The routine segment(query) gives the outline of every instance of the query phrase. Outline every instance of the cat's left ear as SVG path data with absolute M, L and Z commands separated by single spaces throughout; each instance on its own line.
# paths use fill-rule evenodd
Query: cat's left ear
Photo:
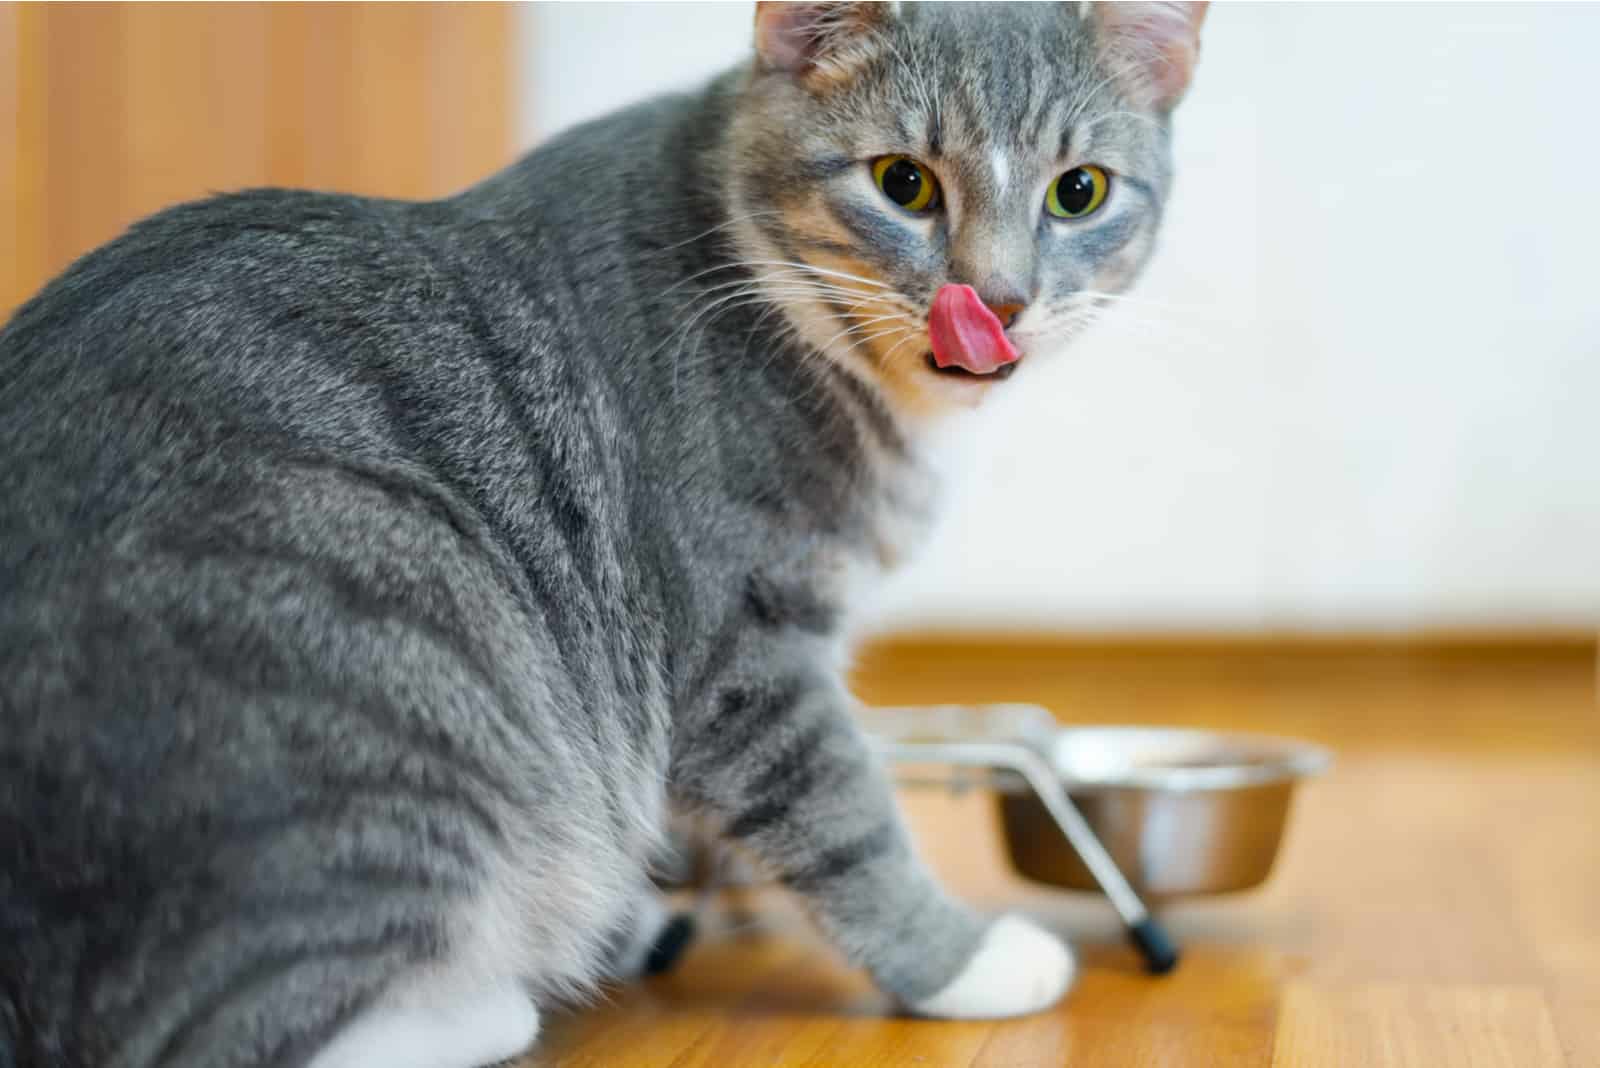
M 886 25 L 890 17 L 890 4 L 866 2 L 758 2 L 755 20 L 755 45 L 759 64 L 769 69 L 791 72 L 807 80 L 833 81 L 848 77 L 857 64 L 877 53 L 877 31 Z
M 1176 105 L 1188 88 L 1199 53 L 1199 32 L 1208 7 L 1208 2 L 1119 2 L 1089 4 L 1092 19 L 1096 22 L 1102 49 L 1125 88 L 1144 104 L 1163 113 Z

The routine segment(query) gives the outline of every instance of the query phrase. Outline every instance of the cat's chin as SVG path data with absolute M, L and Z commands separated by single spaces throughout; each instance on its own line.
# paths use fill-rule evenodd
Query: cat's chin
M 1020 358 L 1009 363 L 1004 364 L 987 373 L 978 373 L 956 365 L 940 367 L 932 351 L 924 353 L 924 363 L 933 374 L 943 379 L 978 386 L 989 385 L 1008 379 L 1020 364 Z
M 959 367 L 939 367 L 932 354 L 928 352 L 924 355 L 922 372 L 917 376 L 922 391 L 937 408 L 956 409 L 972 409 L 978 407 L 996 387 L 1011 378 L 1021 363 L 1021 359 L 1006 364 L 986 374 L 981 374 Z
M 931 352 L 926 352 L 915 365 L 902 364 L 903 371 L 882 383 L 896 400 L 896 407 L 915 421 L 931 417 L 937 420 L 943 416 L 980 407 L 995 387 L 1010 378 L 1021 361 L 1015 361 L 984 375 L 960 368 L 939 368 Z

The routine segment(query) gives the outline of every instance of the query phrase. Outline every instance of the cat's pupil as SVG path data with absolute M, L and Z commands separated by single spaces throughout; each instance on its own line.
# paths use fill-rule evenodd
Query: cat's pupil
M 1071 214 L 1077 214 L 1086 210 L 1094 199 L 1095 183 L 1091 174 L 1083 168 L 1077 168 L 1062 175 L 1057 187 L 1057 199 L 1062 209 Z
M 924 179 L 919 168 L 909 160 L 903 159 L 893 163 L 883 172 L 882 187 L 886 195 L 896 203 L 903 206 L 915 202 L 921 193 Z

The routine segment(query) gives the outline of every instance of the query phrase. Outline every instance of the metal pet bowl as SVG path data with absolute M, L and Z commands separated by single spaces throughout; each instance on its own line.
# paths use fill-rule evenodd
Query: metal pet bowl
M 1295 785 L 1330 765 L 1329 751 L 1309 743 L 1261 735 L 1146 727 L 1060 727 L 1047 710 L 1028 705 L 868 709 L 863 720 L 907 785 L 990 788 L 997 798 L 1007 851 L 1017 871 L 1031 880 L 1070 889 L 1107 889 L 1107 875 L 1141 895 L 1159 899 L 1243 890 L 1259 885 L 1268 877 L 1280 847 Z M 1085 858 L 1087 852 L 1112 861 L 1122 877 Z
M 1133 888 L 1150 899 L 1231 892 L 1257 887 L 1268 878 L 1281 845 L 1294 788 L 1299 780 L 1323 771 L 1331 761 L 1327 750 L 1303 742 L 1257 735 L 1192 730 L 1128 727 L 1059 728 L 1043 743 L 1043 755 L 1094 833 Z M 1007 851 L 1018 873 L 1034 881 L 1077 890 L 1098 890 L 1099 885 L 1040 796 L 1019 774 L 1000 770 L 994 780 Z
M 1011 862 L 1024 877 L 1061 888 L 1103 891 L 1151 973 L 1164 975 L 1178 965 L 1180 950 L 1145 902 L 1247 889 L 1267 879 L 1281 844 L 1295 783 L 1328 767 L 1328 751 L 1308 743 L 1248 734 L 1137 727 L 1060 728 L 1047 710 L 1031 704 L 862 709 L 860 719 L 870 739 L 892 766 L 898 783 L 962 791 L 976 786 L 994 793 Z M 761 877 L 688 834 L 657 872 L 664 885 L 699 888 L 701 905 L 715 888 L 745 885 Z

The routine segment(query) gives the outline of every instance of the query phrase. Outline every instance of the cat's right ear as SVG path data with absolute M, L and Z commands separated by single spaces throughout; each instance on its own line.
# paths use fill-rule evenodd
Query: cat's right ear
M 847 78 L 854 68 L 877 51 L 877 33 L 888 21 L 890 4 L 867 2 L 758 2 L 755 20 L 755 45 L 758 64 L 766 69 L 793 73 L 809 81 L 831 82 Z

